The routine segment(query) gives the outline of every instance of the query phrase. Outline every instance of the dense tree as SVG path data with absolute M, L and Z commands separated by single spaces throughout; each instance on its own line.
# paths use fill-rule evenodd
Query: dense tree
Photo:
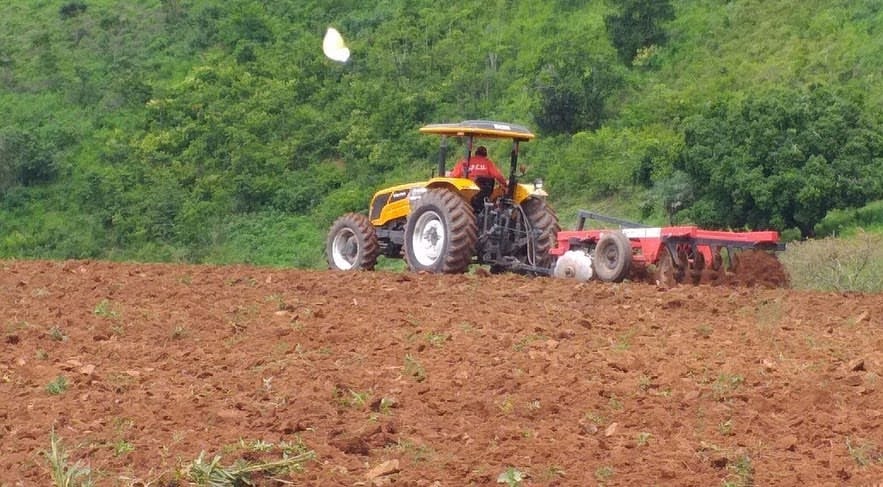
M 539 104 L 534 119 L 538 127 L 545 132 L 550 134 L 575 133 L 580 131 L 597 129 L 609 116 L 608 99 L 612 97 L 622 88 L 623 80 L 610 66 L 602 61 L 592 62 L 582 57 L 577 57 L 558 64 L 547 64 L 538 76 L 537 85 Z
M 799 228 L 804 237 L 813 235 L 815 226 L 830 209 L 862 205 L 871 199 L 883 197 L 880 174 L 883 169 L 883 142 L 878 127 L 863 117 L 860 102 L 822 86 L 807 91 L 779 90 L 759 94 L 737 103 L 718 102 L 685 121 L 685 148 L 677 167 L 689 175 L 696 197 L 695 203 L 685 210 L 685 215 L 704 226 Z
M 675 18 L 675 11 L 669 0 L 621 0 L 616 2 L 618 12 L 605 16 L 605 22 L 609 38 L 619 54 L 620 60 L 627 65 L 631 64 L 640 50 L 654 45 L 661 46 L 667 42 L 668 36 L 662 24 Z

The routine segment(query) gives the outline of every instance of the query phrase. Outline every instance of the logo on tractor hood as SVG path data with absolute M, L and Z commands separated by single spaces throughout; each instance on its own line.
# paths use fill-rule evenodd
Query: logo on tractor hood
M 397 201 L 403 199 L 408 195 L 410 191 L 409 190 L 406 190 L 402 191 L 397 191 L 393 192 L 391 196 L 390 201 Z

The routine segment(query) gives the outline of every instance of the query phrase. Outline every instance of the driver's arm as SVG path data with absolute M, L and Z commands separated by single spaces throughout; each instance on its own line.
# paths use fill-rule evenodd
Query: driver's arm
M 507 186 L 508 182 L 504 175 L 501 172 L 492 161 L 489 165 L 489 171 L 492 177 L 498 181 L 503 187 Z
M 450 178 L 451 177 L 458 178 L 463 177 L 463 169 L 464 161 L 459 161 L 449 173 Z

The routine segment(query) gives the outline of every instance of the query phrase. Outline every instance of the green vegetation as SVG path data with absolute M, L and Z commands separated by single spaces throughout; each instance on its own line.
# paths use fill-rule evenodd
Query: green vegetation
M 712 393 L 713 398 L 718 401 L 727 401 L 744 382 L 744 377 L 737 374 L 721 373 L 711 385 Z
M 883 463 L 883 451 L 872 442 L 863 441 L 859 441 L 859 444 L 855 444 L 848 436 L 845 441 L 847 450 L 855 462 L 860 467 L 865 467 L 877 463 Z
M 600 485 L 606 485 L 607 481 L 611 480 L 615 473 L 615 469 L 613 467 L 604 465 L 600 467 L 596 470 L 594 474 Z
M 61 342 L 66 340 L 67 338 L 62 329 L 56 325 L 50 328 L 48 332 L 49 335 L 52 340 Z
M 723 487 L 751 487 L 755 485 L 754 480 L 754 467 L 750 457 L 746 454 L 741 454 L 733 461 L 727 465 L 728 469 L 731 472 L 723 482 Z
M 423 382 L 427 377 L 427 373 L 424 367 L 417 358 L 410 354 L 405 354 L 403 371 L 404 375 L 412 378 L 418 382 Z
M 222 486 L 249 485 L 256 474 L 273 476 L 293 472 L 301 471 L 304 463 L 315 458 L 315 452 L 307 451 L 294 456 L 285 455 L 282 459 L 266 462 L 251 462 L 241 461 L 229 466 L 225 466 L 221 464 L 222 457 L 218 454 L 209 461 L 205 457 L 205 452 L 201 452 L 197 459 L 185 466 L 182 473 L 184 478 L 198 486 Z
M 507 469 L 499 474 L 497 478 L 497 483 L 509 485 L 507 486 L 512 487 L 520 486 L 525 479 L 526 479 L 526 475 L 521 471 L 514 467 L 508 467 Z
M 371 193 L 381 186 L 428 177 L 435 166 L 434 140 L 419 135 L 416 128 L 430 122 L 483 118 L 507 120 L 533 127 L 541 137 L 522 148 L 530 177 L 543 177 L 566 227 L 576 208 L 588 207 L 650 222 L 693 222 L 712 227 L 770 227 L 805 237 L 883 228 L 883 85 L 878 81 L 883 64 L 883 8 L 877 0 L 727 2 L 723 0 L 590 2 L 467 1 L 449 5 L 426 1 L 307 3 L 294 1 L 216 0 L 72 0 L 60 2 L 4 2 L 0 15 L 0 256 L 18 258 L 87 258 L 322 267 L 324 234 L 332 220 L 345 211 L 366 209 Z M 321 39 L 328 25 L 340 29 L 353 52 L 349 63 L 339 64 L 322 57 Z M 492 158 L 505 161 L 507 147 L 490 146 Z
M 59 395 L 63 393 L 67 390 L 68 386 L 68 381 L 63 375 L 59 375 L 52 381 L 47 384 L 45 388 L 48 393 L 52 395 Z
M 97 316 L 110 319 L 114 319 L 119 318 L 120 314 L 116 309 L 116 306 L 110 301 L 106 299 L 102 299 L 94 308 L 93 313 Z
M 68 463 L 68 454 L 65 449 L 60 438 L 56 435 L 54 427 L 50 434 L 50 450 L 42 452 L 49 465 L 54 487 L 90 487 L 94 485 L 91 469 L 78 461 L 73 464 Z
M 186 480 L 190 485 L 207 486 L 239 486 L 254 485 L 255 479 L 267 477 L 279 482 L 288 483 L 276 477 L 303 471 L 304 464 L 317 458 L 315 452 L 308 449 L 301 441 L 274 444 L 259 440 L 248 443 L 243 439 L 233 448 L 247 452 L 278 455 L 282 458 L 266 461 L 253 461 L 240 460 L 231 465 L 225 466 L 221 463 L 222 458 L 219 454 L 208 460 L 204 451 L 193 461 L 182 465 L 178 471 L 166 473 L 161 477 L 170 476 Z M 53 428 L 50 434 L 50 450 L 42 452 L 49 465 L 54 487 L 90 487 L 94 485 L 93 470 L 80 461 L 70 464 L 69 455 Z M 113 446 L 114 454 L 118 456 L 127 454 L 135 450 L 132 444 L 124 440 L 119 440 Z M 97 475 L 106 475 L 106 472 L 96 471 Z M 170 483 L 177 485 L 177 480 Z
M 371 400 L 371 393 L 368 391 L 356 391 L 352 389 L 344 389 L 337 387 L 334 391 L 334 399 L 337 404 L 342 407 L 356 408 L 360 409 L 368 405 Z
M 112 445 L 115 456 L 122 456 L 130 453 L 135 450 L 135 446 L 130 442 L 124 439 L 120 439 Z
M 883 234 L 860 232 L 850 239 L 828 237 L 821 239 L 789 244 L 789 250 L 780 257 L 789 272 L 792 286 L 799 289 L 812 289 L 842 292 L 846 291 L 873 292 L 883 291 Z

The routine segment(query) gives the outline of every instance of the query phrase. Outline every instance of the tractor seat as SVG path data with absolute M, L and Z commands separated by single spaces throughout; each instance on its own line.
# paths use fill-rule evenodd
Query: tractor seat
M 486 177 L 479 177 L 475 179 L 476 185 L 480 188 L 479 192 L 474 196 L 471 202 L 474 209 L 477 213 L 482 210 L 484 206 L 484 202 L 491 196 L 496 182 L 494 178 Z

